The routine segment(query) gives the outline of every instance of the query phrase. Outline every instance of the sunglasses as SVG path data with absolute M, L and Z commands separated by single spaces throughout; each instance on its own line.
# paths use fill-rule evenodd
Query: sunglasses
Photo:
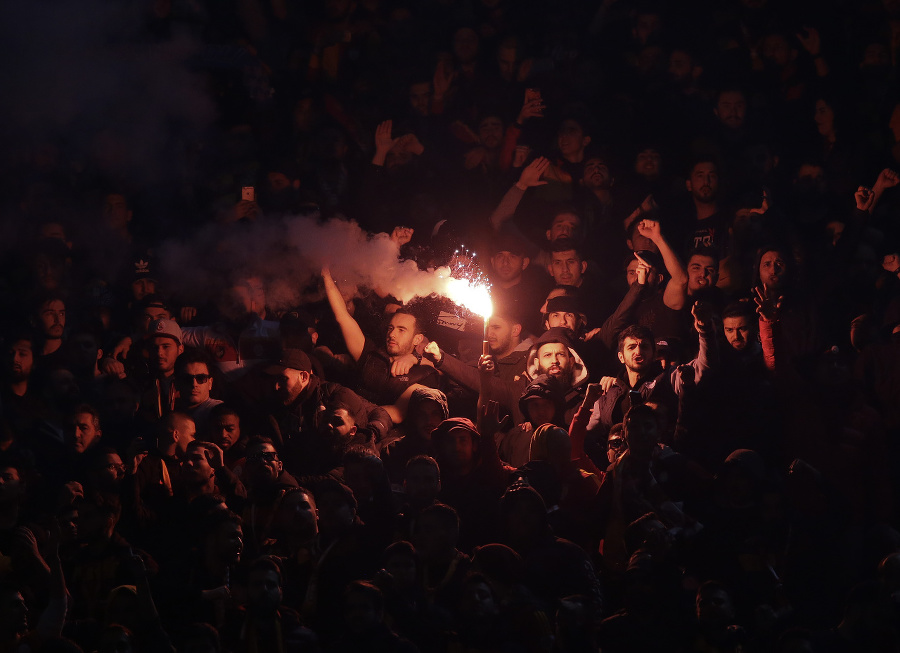
M 624 449 L 626 446 L 626 441 L 622 438 L 610 438 L 607 443 L 608 448 L 616 450 Z
M 277 452 L 257 452 L 246 456 L 247 462 L 273 462 L 277 460 L 278 456 Z
M 207 382 L 212 378 L 210 374 L 182 374 L 179 378 L 186 382 L 191 381 L 201 385 Z

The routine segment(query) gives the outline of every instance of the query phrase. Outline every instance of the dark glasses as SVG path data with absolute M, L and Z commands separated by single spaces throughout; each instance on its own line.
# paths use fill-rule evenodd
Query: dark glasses
M 212 378 L 210 374 L 181 374 L 180 379 L 186 382 L 190 381 L 195 382 L 198 384 L 203 384 L 207 382 Z

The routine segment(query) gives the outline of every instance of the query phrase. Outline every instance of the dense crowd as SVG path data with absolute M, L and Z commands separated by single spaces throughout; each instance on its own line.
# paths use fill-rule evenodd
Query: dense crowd
M 211 108 L 209 122 L 172 119 L 144 152 L 110 97 L 95 116 L 52 125 L 42 110 L 26 125 L 7 120 L 8 147 L 0 159 L 0 336 L 0 651 L 131 653 L 458 652 L 479 653 L 900 651 L 900 180 L 900 5 L 896 2 L 534 0 L 159 0 L 122 4 L 136 30 L 101 36 L 89 47 L 99 68 L 130 50 L 165 51 Z M 484 319 L 441 293 L 410 298 L 400 276 L 436 277 L 438 269 L 491 284 L 492 313 Z

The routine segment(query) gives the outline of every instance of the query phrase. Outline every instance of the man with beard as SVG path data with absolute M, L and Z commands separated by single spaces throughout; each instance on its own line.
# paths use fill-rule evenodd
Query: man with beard
M 142 417 L 151 423 L 174 410 L 175 396 L 174 374 L 177 357 L 184 352 L 182 329 L 171 319 L 158 319 L 150 324 L 144 344 L 147 366 L 151 377 L 146 384 L 141 396 L 139 412 Z
M 688 231 L 686 242 L 686 251 L 704 248 L 714 250 L 721 262 L 729 256 L 731 244 L 730 239 L 731 218 L 721 205 L 719 197 L 719 170 L 717 164 L 710 160 L 700 160 L 693 165 L 685 185 L 691 196 L 694 209 L 694 220 Z
M 656 342 L 653 332 L 648 328 L 635 325 L 628 327 L 618 337 L 618 359 L 625 367 L 618 377 L 602 377 L 601 382 L 603 393 L 595 403 L 587 429 L 587 438 L 604 443 L 612 425 L 623 422 L 625 415 L 632 406 L 650 401 L 666 406 L 672 415 L 676 413 L 678 406 L 678 397 L 685 391 L 686 381 L 693 384 L 699 383 L 710 368 L 710 358 L 714 360 L 717 349 L 711 311 L 708 307 L 698 302 L 693 306 L 694 327 L 699 333 L 699 352 L 696 358 L 686 365 L 661 369 L 656 359 Z
M 49 294 L 38 305 L 35 314 L 35 322 L 43 338 L 43 342 L 40 354 L 40 360 L 50 361 L 47 357 L 58 352 L 62 345 L 62 340 L 66 324 L 66 306 L 62 296 L 55 294 Z M 52 360 L 62 363 L 61 355 Z
M 0 440 L 5 440 L 15 434 L 28 434 L 40 418 L 44 409 L 33 387 L 34 348 L 34 337 L 29 333 L 14 334 L 10 339 L 4 363 L 4 381 L 0 394 L 0 404 L 3 408 L 0 424 Z
M 545 375 L 554 378 L 566 396 L 564 402 L 566 419 L 570 420 L 581 401 L 588 376 L 588 371 L 582 359 L 572 346 L 573 334 L 569 329 L 562 327 L 554 327 L 545 331 L 529 350 L 525 362 L 524 374 L 520 374 L 511 381 L 491 375 L 482 378 L 487 382 L 487 392 L 490 398 L 511 414 L 516 424 L 522 423 L 525 419 L 521 412 L 519 402 L 524 390 L 532 380 L 541 375 Z M 435 343 L 429 343 L 425 350 L 440 369 L 452 359 L 442 353 Z M 491 367 L 496 367 L 495 356 L 489 355 L 480 358 L 489 361 Z M 453 368 L 458 365 L 454 361 Z
M 506 383 L 514 383 L 526 368 L 527 356 L 533 340 L 524 333 L 521 319 L 513 307 L 505 304 L 495 304 L 495 310 L 489 319 L 486 332 L 489 351 L 495 362 L 495 376 Z M 479 391 L 479 374 L 475 365 L 470 365 L 455 357 L 447 355 L 433 340 L 426 345 L 425 352 L 441 372 L 474 392 Z
M 339 439 L 349 434 L 349 430 L 339 436 L 343 424 L 334 427 L 325 405 L 343 409 L 352 419 L 354 432 L 351 436 L 373 448 L 375 440 L 380 441 L 393 425 L 387 410 L 368 402 L 352 391 L 338 384 L 321 380 L 313 373 L 310 359 L 302 350 L 286 349 L 279 362 L 266 368 L 266 373 L 273 377 L 272 390 L 272 406 L 268 422 L 275 428 L 274 441 L 283 445 L 283 452 L 289 468 L 302 475 L 326 473 L 331 469 L 329 465 L 333 451 L 333 439 Z M 323 433 L 329 434 L 323 439 Z
M 330 306 L 340 327 L 348 353 L 357 366 L 361 380 L 355 389 L 367 400 L 382 406 L 395 404 L 415 384 L 438 388 L 439 376 L 430 366 L 421 364 L 422 358 L 419 347 L 426 342 L 422 322 L 416 314 L 407 308 L 400 308 L 393 315 L 387 325 L 384 350 L 379 349 L 374 342 L 365 335 L 358 323 L 348 311 L 346 301 L 331 275 L 330 270 L 326 268 L 322 270 L 323 282 Z M 386 431 L 378 435 L 378 442 Z

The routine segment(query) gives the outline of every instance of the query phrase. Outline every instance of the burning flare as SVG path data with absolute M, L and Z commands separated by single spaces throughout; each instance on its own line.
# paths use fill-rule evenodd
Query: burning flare
M 453 278 L 449 267 L 438 268 L 435 273 L 439 280 L 437 293 L 448 298 L 456 304 L 484 318 L 486 323 L 492 313 L 492 305 L 490 293 L 490 285 L 482 280 L 473 280 L 466 278 Z

